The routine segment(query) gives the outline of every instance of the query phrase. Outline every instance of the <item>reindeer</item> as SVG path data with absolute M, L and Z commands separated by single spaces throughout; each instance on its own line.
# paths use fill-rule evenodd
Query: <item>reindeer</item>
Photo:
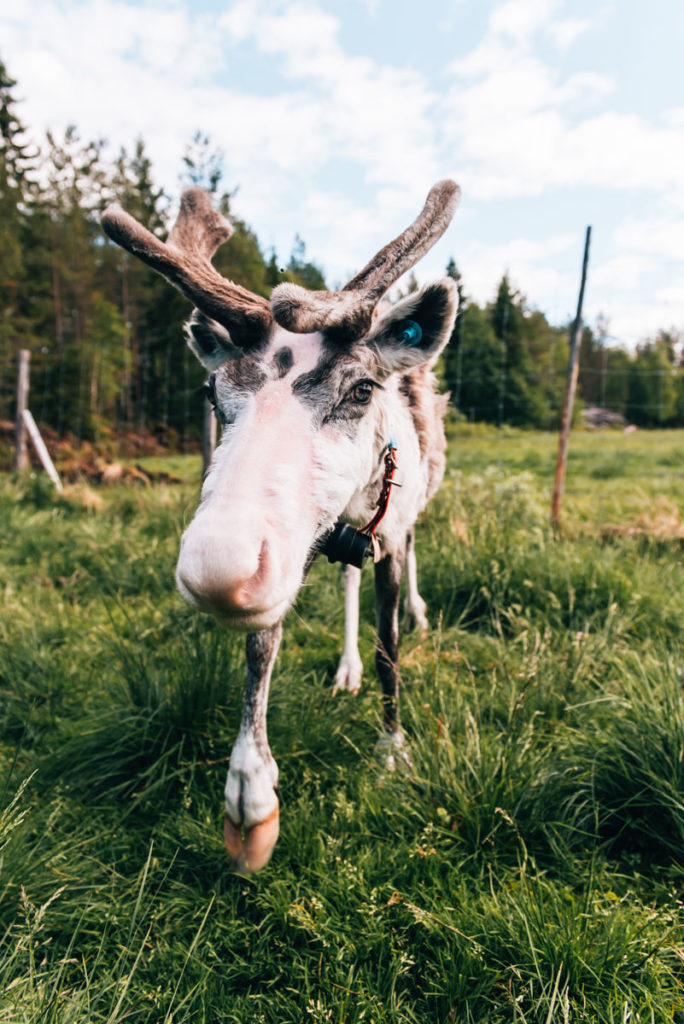
M 288 282 L 276 286 L 269 302 L 222 277 L 210 260 L 233 230 L 200 188 L 190 188 L 182 194 L 179 216 L 165 244 L 115 204 L 106 210 L 101 219 L 106 235 L 175 284 L 196 307 L 185 327 L 189 346 L 209 374 L 205 388 L 222 428 L 222 437 L 204 481 L 197 511 L 182 537 L 176 575 L 179 592 L 195 609 L 212 614 L 229 628 L 246 631 L 247 680 L 240 729 L 231 754 L 225 789 L 225 844 L 237 871 L 256 872 L 268 862 L 279 834 L 278 769 L 267 742 L 266 715 L 270 680 L 282 633 L 282 622 L 318 553 L 345 564 L 345 641 L 334 690 L 356 693 L 363 673 L 357 645 L 360 569 L 367 554 L 373 553 L 377 618 L 376 667 L 382 687 L 383 731 L 377 748 L 390 768 L 407 754 L 399 716 L 398 608 L 401 577 L 407 568 L 407 614 L 423 629 L 427 628 L 425 604 L 417 591 L 413 525 L 443 479 L 446 445 L 443 427 L 446 398 L 437 394 L 432 367 L 452 332 L 458 300 L 454 283 L 449 278 L 427 285 L 378 315 L 375 308 L 392 284 L 430 249 L 448 227 L 461 194 L 457 185 L 448 179 L 433 186 L 418 219 L 374 257 L 340 292 L 310 291 Z M 401 490 L 394 491 L 396 467 L 401 473 Z

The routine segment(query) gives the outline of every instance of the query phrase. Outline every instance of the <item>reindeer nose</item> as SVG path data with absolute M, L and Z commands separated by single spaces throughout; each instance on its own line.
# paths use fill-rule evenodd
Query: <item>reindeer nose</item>
M 229 612 L 234 610 L 243 611 L 262 607 L 267 593 L 270 580 L 272 560 L 268 540 L 263 540 L 259 554 L 256 572 L 241 577 L 211 581 L 204 591 L 203 598 L 216 610 Z
M 191 525 L 183 539 L 177 569 L 177 578 L 182 592 L 186 593 L 200 609 L 220 615 L 261 610 L 269 606 L 276 581 L 272 551 L 268 539 L 253 542 L 231 539 L 227 544 L 225 536 L 219 544 L 203 531 L 193 531 Z

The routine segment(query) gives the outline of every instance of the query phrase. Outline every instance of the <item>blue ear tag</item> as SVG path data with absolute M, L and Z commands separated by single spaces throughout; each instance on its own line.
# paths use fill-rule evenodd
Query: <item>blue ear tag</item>
M 414 347 L 420 344 L 423 334 L 421 326 L 415 321 L 411 320 L 406 320 L 401 323 L 398 335 L 398 342 L 409 347 Z

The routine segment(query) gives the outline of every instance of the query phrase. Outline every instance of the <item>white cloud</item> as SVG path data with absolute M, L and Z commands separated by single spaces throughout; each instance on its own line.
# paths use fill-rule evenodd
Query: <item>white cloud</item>
M 568 18 L 551 23 L 548 27 L 548 31 L 559 49 L 563 51 L 569 49 L 576 40 L 580 36 L 589 30 L 592 26 L 593 22 L 589 19 Z
M 409 195 L 428 186 L 439 174 L 438 142 L 429 116 L 437 98 L 420 74 L 377 63 L 368 58 L 350 56 L 343 50 L 339 41 L 340 20 L 310 4 L 283 4 L 261 3 L 256 0 L 242 0 L 221 18 L 221 26 L 242 42 L 249 40 L 264 53 L 281 58 L 286 76 L 313 89 L 319 113 L 317 142 L 326 157 L 353 161 L 363 167 L 366 180 L 375 184 L 393 183 L 405 187 Z
M 632 340 L 648 318 L 637 297 L 661 268 L 660 298 L 653 292 L 653 318 L 667 294 L 668 318 L 678 312 L 674 283 L 684 235 L 684 107 L 637 114 L 620 101 L 619 84 L 602 69 L 568 59 L 573 42 L 606 21 L 605 11 L 583 18 L 567 15 L 569 0 L 491 0 L 490 20 L 482 38 L 445 68 L 428 69 L 389 58 L 373 58 L 373 40 L 366 39 L 356 53 L 348 43 L 351 12 L 342 6 L 333 15 L 312 0 L 238 0 L 219 13 L 196 14 L 184 0 L 163 6 L 156 0 L 33 0 L 31 13 L 0 0 L 0 30 L 4 55 L 26 101 L 20 115 L 36 131 L 76 124 L 85 138 L 108 136 L 114 150 L 142 135 L 153 160 L 155 177 L 174 192 L 184 146 L 198 128 L 226 153 L 226 185 L 241 186 L 236 209 L 253 225 L 263 245 L 275 244 L 284 259 L 296 229 L 306 238 L 310 257 L 322 263 L 331 281 L 343 281 L 415 217 L 431 184 L 440 177 L 455 176 L 464 188 L 464 203 L 449 234 L 420 265 L 421 279 L 440 274 L 450 254 L 456 255 L 471 293 L 480 301 L 488 300 L 506 269 L 530 300 L 560 318 L 573 308 L 581 245 L 564 211 L 579 194 L 600 210 L 603 198 L 633 198 L 632 210 L 615 229 L 603 227 L 601 264 L 592 271 L 589 300 L 626 324 L 634 307 Z M 523 238 L 513 211 L 523 198 L 552 195 L 558 202 L 531 216 L 529 238 Z M 455 32 L 458 19 L 453 13 L 443 32 Z M 482 233 L 498 244 L 481 244 Z M 251 80 L 243 71 L 255 66 Z
M 0 14 L 0 33 L 7 28 L 13 40 L 12 72 L 20 79 L 26 97 L 25 120 L 34 127 L 59 129 L 74 121 L 84 138 L 107 136 L 115 149 L 142 134 L 158 175 L 169 190 L 175 190 L 183 148 L 199 127 L 226 153 L 229 184 L 241 184 L 240 213 L 257 224 L 290 217 L 290 238 L 297 224 L 292 211 L 310 191 L 316 191 L 315 177 L 326 167 L 349 161 L 367 184 L 365 217 L 369 220 L 374 191 L 392 187 L 395 198 L 392 205 L 381 199 L 382 209 L 404 220 L 414 214 L 432 182 L 446 175 L 439 156 L 439 140 L 430 115 L 437 98 L 421 74 L 346 53 L 339 42 L 340 20 L 312 4 L 239 0 L 221 16 L 196 16 L 185 6 L 136 5 L 118 0 L 95 0 L 91 3 L 36 0 L 33 17 Z M 254 49 L 272 63 L 269 87 L 250 91 L 231 72 L 231 60 Z M 334 203 L 320 203 L 317 211 L 316 238 L 334 231 L 338 220 Z M 350 253 L 341 260 L 330 248 L 330 273 L 340 274 L 357 262 Z
M 658 301 L 664 304 L 671 305 L 679 310 L 678 317 L 680 323 L 684 323 L 684 270 L 680 270 L 677 277 L 671 284 L 657 289 L 655 294 Z
M 631 347 L 638 343 L 655 337 L 660 329 L 668 329 L 672 327 L 676 330 L 681 329 L 684 324 L 684 303 L 681 298 L 681 290 L 678 297 L 672 297 L 672 302 L 664 298 L 657 301 L 637 299 L 624 306 L 616 306 L 611 309 L 609 319 L 610 334 L 617 342 Z
M 643 254 L 631 252 L 623 253 L 618 252 L 593 268 L 591 272 L 591 287 L 593 291 L 600 291 L 605 294 L 617 293 L 617 297 L 624 297 L 637 289 L 643 277 L 652 267 L 652 262 Z
M 614 235 L 615 246 L 620 251 L 636 251 L 657 256 L 661 261 L 681 263 L 684 268 L 684 217 L 674 218 L 661 216 L 639 217 L 631 216 L 622 221 Z
M 575 298 L 577 274 L 574 269 L 574 259 L 581 246 L 581 239 L 573 234 L 553 235 L 543 241 L 535 242 L 523 237 L 514 238 L 504 243 L 489 245 L 471 243 L 462 254 L 459 263 L 466 271 L 466 291 L 480 304 L 491 301 L 503 274 L 507 272 L 512 285 L 533 305 L 538 305 L 538 297 L 544 294 L 547 313 L 557 322 L 563 322 Z M 574 270 L 567 270 L 570 264 Z
M 558 6 L 558 0 L 508 0 L 494 8 L 489 21 L 489 30 L 493 35 L 507 37 L 517 43 L 526 43 L 532 34 L 548 24 Z
M 592 186 L 616 188 L 682 189 L 681 168 L 684 164 L 684 135 L 679 128 L 679 111 L 664 112 L 661 124 L 634 115 L 605 110 L 578 118 L 577 109 L 596 107 L 615 90 L 615 83 L 602 73 L 581 71 L 562 78 L 555 65 L 539 58 L 535 37 L 558 28 L 551 19 L 558 4 L 549 0 L 513 0 L 495 9 L 483 40 L 471 53 L 450 65 L 455 82 L 445 102 L 452 141 L 465 155 L 469 185 L 480 199 L 537 195 L 550 188 Z

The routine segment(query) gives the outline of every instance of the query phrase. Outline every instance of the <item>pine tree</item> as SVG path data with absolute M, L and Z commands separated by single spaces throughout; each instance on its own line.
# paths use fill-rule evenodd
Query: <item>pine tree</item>
M 495 334 L 505 345 L 507 358 L 507 368 L 517 369 L 525 363 L 525 350 L 523 342 L 524 325 L 523 316 L 523 304 L 520 295 L 511 288 L 508 276 L 504 275 L 499 284 L 496 298 L 490 309 L 490 321 Z
M 670 357 L 672 353 L 667 341 L 662 336 L 637 347 L 637 353 L 631 367 L 628 382 L 627 413 L 630 422 L 647 427 L 659 427 L 667 425 L 675 419 L 677 411 L 677 390 L 675 372 Z
M 224 176 L 224 155 L 221 150 L 213 147 L 210 137 L 198 130 L 194 134 L 191 142 L 187 144 L 182 158 L 184 167 L 181 177 L 181 182 L 184 188 L 190 185 L 199 186 L 213 196 L 218 195 L 219 188 Z
M 34 287 L 33 307 L 36 330 L 41 337 L 39 415 L 62 434 L 70 432 L 83 439 L 96 438 L 104 417 L 113 411 L 103 406 L 103 395 L 121 386 L 119 342 L 122 331 L 121 319 L 114 304 L 103 294 L 99 278 L 98 254 L 103 248 L 99 243 L 101 234 L 96 214 L 107 191 L 107 183 L 101 160 L 102 142 L 83 143 L 74 127 L 69 127 L 60 140 L 48 133 L 44 175 L 48 183 L 40 192 L 32 220 L 32 230 L 37 241 L 31 248 L 33 263 L 31 277 Z
M 183 352 L 179 324 L 187 308 L 181 297 L 170 290 L 164 281 L 148 267 L 113 245 L 106 245 L 103 270 L 118 291 L 111 298 L 117 303 L 124 326 L 122 359 L 123 375 L 122 388 L 117 407 L 117 420 L 120 427 L 141 435 L 159 422 L 168 425 L 169 389 L 182 389 L 181 381 L 174 378 L 173 369 L 182 362 L 171 355 Z M 114 197 L 132 216 L 154 233 L 166 234 L 168 203 L 164 191 L 153 181 L 152 168 L 143 140 L 138 138 L 131 154 L 124 148 L 120 151 L 111 185 Z
M 602 391 L 601 406 L 627 416 L 627 406 L 629 390 L 629 382 L 632 358 L 623 348 L 613 348 L 604 352 L 605 358 L 605 375 L 604 379 L 605 385 Z
M 489 308 L 489 318 L 495 335 L 504 345 L 505 358 L 501 371 L 503 383 L 502 394 L 502 420 L 518 426 L 545 426 L 549 414 L 534 373 L 525 337 L 525 322 L 524 301 L 519 294 L 511 289 L 508 276 L 504 275 L 499 285 L 495 301 Z
M 306 259 L 306 246 L 302 238 L 297 233 L 286 269 L 285 280 L 292 281 L 310 290 L 320 290 L 326 287 L 323 274 L 319 267 Z
M 460 406 L 461 393 L 463 352 L 461 348 L 463 328 L 463 322 L 468 302 L 462 283 L 462 277 L 453 258 L 451 258 L 446 268 L 447 275 L 456 282 L 458 298 L 458 309 L 452 334 L 443 354 L 441 362 L 442 374 L 445 386 L 451 392 L 451 401 L 456 407 Z
M 461 323 L 461 338 L 459 351 L 461 359 L 461 372 L 458 388 L 457 406 L 469 420 L 498 423 L 502 421 L 503 398 L 502 387 L 502 367 L 505 355 L 503 343 L 495 334 L 488 316 L 477 304 L 470 302 L 465 308 Z
M 16 357 L 19 349 L 31 344 L 32 338 L 30 322 L 26 318 L 23 301 L 26 290 L 26 270 L 24 256 L 26 244 L 26 228 L 33 188 L 32 173 L 35 169 L 37 152 L 26 139 L 26 130 L 16 112 L 15 87 L 17 83 L 10 75 L 4 62 L 0 58 L 0 398 L 2 402 L 2 415 L 9 417 L 12 411 Z
M 276 286 L 284 280 L 284 270 L 280 268 L 274 247 L 272 249 L 265 268 L 265 283 L 269 290 Z
M 183 158 L 184 169 L 180 179 L 182 187 L 197 185 L 209 193 L 215 206 L 228 218 L 233 228 L 233 233 L 228 241 L 218 249 L 213 261 L 218 270 L 225 276 L 254 292 L 266 296 L 270 294 L 271 285 L 267 278 L 267 265 L 255 234 L 248 225 L 233 212 L 232 205 L 238 189 L 228 191 L 222 187 L 224 180 L 224 154 L 220 149 L 213 147 L 210 137 L 198 131 L 186 148 Z M 275 252 L 270 261 L 275 266 Z

